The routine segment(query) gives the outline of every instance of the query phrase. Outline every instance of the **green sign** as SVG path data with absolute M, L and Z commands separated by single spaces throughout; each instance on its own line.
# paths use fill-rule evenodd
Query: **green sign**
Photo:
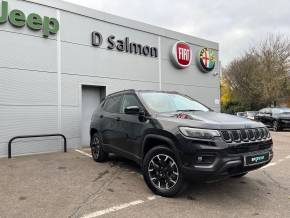
M 14 26 L 18 28 L 24 27 L 26 24 L 29 29 L 36 31 L 42 31 L 44 37 L 48 37 L 51 34 L 55 34 L 58 32 L 59 28 L 59 23 L 57 19 L 55 18 L 51 18 L 46 16 L 42 17 L 36 13 L 32 13 L 27 16 L 20 10 L 16 9 L 12 10 L 8 13 L 8 2 L 6 1 L 2 1 L 1 8 L 0 20 L 0 24 L 3 24 L 7 22 L 8 19 L 12 26 Z

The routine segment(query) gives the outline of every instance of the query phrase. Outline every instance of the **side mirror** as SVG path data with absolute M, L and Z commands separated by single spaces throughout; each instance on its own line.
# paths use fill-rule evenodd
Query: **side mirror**
M 124 110 L 125 114 L 136 115 L 140 115 L 142 111 L 141 110 L 138 106 L 128 106 L 130 107 L 126 107 Z

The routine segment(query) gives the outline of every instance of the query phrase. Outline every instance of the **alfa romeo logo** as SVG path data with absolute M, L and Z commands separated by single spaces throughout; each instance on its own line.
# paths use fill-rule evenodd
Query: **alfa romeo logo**
M 201 70 L 205 71 L 203 72 L 208 72 L 214 69 L 216 61 L 216 57 L 214 51 L 212 49 L 206 48 L 204 48 L 200 50 L 198 56 L 198 62 L 200 66 Z

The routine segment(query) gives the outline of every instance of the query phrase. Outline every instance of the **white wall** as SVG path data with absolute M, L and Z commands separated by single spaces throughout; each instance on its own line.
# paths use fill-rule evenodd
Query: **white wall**
M 184 35 L 137 22 L 132 21 L 78 7 L 59 1 L 50 1 L 46 4 L 51 4 L 58 8 L 66 7 L 67 11 L 60 10 L 60 30 L 58 37 L 61 41 L 57 44 L 57 36 L 52 36 L 47 39 L 42 38 L 41 32 L 34 32 L 25 27 L 20 29 L 12 27 L 9 23 L 0 26 L 0 142 L 0 156 L 7 155 L 7 143 L 10 138 L 17 135 L 52 133 L 61 132 L 68 138 L 68 144 L 70 148 L 80 146 L 81 122 L 81 84 L 106 86 L 107 94 L 124 89 L 159 89 L 159 59 L 107 50 L 104 43 L 100 48 L 90 46 L 92 30 L 101 32 L 105 40 L 108 35 L 112 34 L 121 39 L 127 36 L 132 41 L 158 48 L 158 37 L 161 37 L 161 49 L 159 53 L 161 57 L 161 72 L 162 78 L 161 83 L 163 90 L 176 90 L 187 94 L 201 101 L 218 111 L 220 106 L 215 104 L 215 99 L 219 97 L 219 76 L 213 76 L 213 72 L 205 74 L 198 69 L 195 61 L 186 69 L 181 70 L 174 67 L 169 58 L 170 48 L 176 40 L 183 40 L 189 42 L 194 53 L 203 46 L 215 48 L 218 56 L 217 44 L 204 40 Z M 61 140 L 53 139 L 34 139 L 13 144 L 13 154 L 23 154 L 55 151 L 63 149 Z M 8 0 L 10 9 L 21 9 L 27 14 L 35 12 L 43 16 L 57 17 L 57 9 L 24 1 Z M 81 13 L 87 13 L 87 16 L 77 15 Z M 47 1 L 34 1 L 43 4 Z M 70 14 L 70 9 L 74 12 Z

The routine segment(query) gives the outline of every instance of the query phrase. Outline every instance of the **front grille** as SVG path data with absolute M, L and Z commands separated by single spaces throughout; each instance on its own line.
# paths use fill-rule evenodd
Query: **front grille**
M 248 134 L 250 140 L 253 141 L 255 140 L 255 137 L 253 129 L 250 129 L 246 130 Z
M 254 129 L 255 134 L 255 138 L 256 140 L 260 140 L 261 138 L 260 132 L 259 129 Z
M 243 129 L 239 132 L 241 132 L 241 137 L 242 141 L 248 141 L 248 135 L 245 129 Z
M 232 130 L 222 130 L 221 133 L 223 140 L 229 143 L 236 142 L 242 142 L 255 141 L 259 141 L 268 138 L 270 138 L 270 136 L 269 132 L 267 128 L 253 128 L 255 129 L 250 129 Z
M 221 131 L 223 139 L 227 142 L 231 142 L 232 141 L 231 136 L 229 131 L 224 130 L 222 131 Z
M 228 150 L 229 152 L 234 154 L 243 153 L 254 151 L 262 150 L 270 148 L 272 144 L 272 142 L 269 131 L 267 128 L 251 128 L 251 129 L 229 130 L 224 130 L 220 131 L 222 136 L 223 140 L 231 145 Z
M 233 141 L 238 142 L 241 140 L 239 132 L 239 130 L 232 130 L 231 132 Z
M 252 143 L 235 145 L 232 146 L 227 149 L 228 153 L 232 154 L 236 154 L 252 152 L 256 151 L 263 150 L 271 148 L 272 144 L 272 140 L 267 140 L 269 141 L 252 142 Z
M 264 139 L 266 138 L 266 130 L 264 128 L 260 128 L 259 130 L 260 132 L 261 138 Z

